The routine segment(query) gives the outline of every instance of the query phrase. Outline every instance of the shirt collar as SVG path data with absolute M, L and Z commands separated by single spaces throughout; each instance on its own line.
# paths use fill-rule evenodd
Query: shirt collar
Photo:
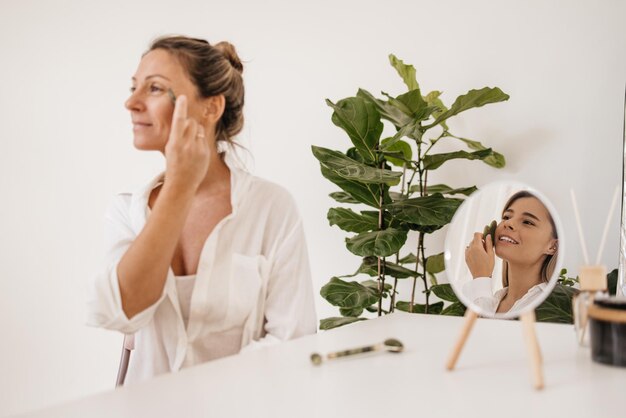
M 251 184 L 252 177 L 248 172 L 241 168 L 241 164 L 236 157 L 232 155 L 234 151 L 226 151 L 224 157 L 224 161 L 230 172 L 232 216 L 235 216 L 243 199 Z M 145 185 L 136 190 L 132 195 L 130 208 L 133 224 L 137 231 L 141 230 L 147 219 L 149 209 L 148 202 L 151 191 L 158 185 L 162 183 L 164 179 L 165 172 L 161 172 Z

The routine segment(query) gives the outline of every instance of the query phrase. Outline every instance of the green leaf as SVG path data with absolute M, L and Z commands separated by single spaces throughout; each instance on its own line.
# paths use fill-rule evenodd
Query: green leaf
M 550 294 L 539 307 L 536 308 L 535 313 L 538 322 L 573 323 L 572 304 L 572 300 L 573 296 L 579 293 L 578 289 L 572 287 L 556 284 L 554 288 Z
M 361 256 L 372 256 L 387 257 L 397 252 L 405 244 L 407 237 L 407 231 L 389 228 L 384 230 L 362 233 L 353 237 L 346 239 L 347 248 L 354 254 Z
M 430 314 L 439 314 L 442 312 L 444 304 L 443 302 L 437 302 L 429 305 L 428 312 Z M 410 302 L 400 301 L 396 303 L 396 309 L 406 312 L 410 312 L 409 308 Z M 423 314 L 426 313 L 426 304 L 414 304 L 412 313 L 419 313 Z
M 438 282 L 436 277 L 435 274 L 428 272 L 427 271 L 427 276 L 428 276 L 430 280 L 430 284 L 431 286 L 435 286 L 438 285 Z
M 384 92 L 381 93 L 388 97 L 388 103 L 397 108 L 412 119 L 414 121 L 418 122 L 427 119 L 433 112 L 437 108 L 428 106 L 428 103 L 422 98 L 420 90 L 416 89 L 403 94 L 395 98 Z
M 314 155 L 323 166 L 334 172 L 338 175 L 348 180 L 354 180 L 362 183 L 395 185 L 399 183 L 402 173 L 388 170 L 371 167 L 352 159 L 340 152 L 328 149 L 322 147 L 312 146 L 312 151 Z
M 608 274 L 607 275 L 607 289 L 610 295 L 611 295 L 615 296 L 616 294 L 618 278 L 618 269 L 615 269 Z
M 461 316 L 465 315 L 466 309 L 466 308 L 462 303 L 458 302 L 454 302 L 443 310 L 441 313 L 442 315 L 453 316 Z
M 457 209 L 463 201 L 462 199 L 450 198 L 445 198 L 439 194 L 435 194 L 429 196 L 413 198 L 395 202 L 386 205 L 394 217 L 414 225 L 433 226 L 439 226 L 448 225 Z
M 394 67 L 400 76 L 403 80 L 409 91 L 419 89 L 419 85 L 416 79 L 416 71 L 413 65 L 406 64 L 401 60 L 394 55 L 390 53 L 389 58 L 390 64 Z
M 390 191 L 389 194 L 393 201 L 395 201 L 404 200 L 408 198 L 407 196 L 401 193 L 397 192 Z
M 385 275 L 393 277 L 398 279 L 402 279 L 410 277 L 416 277 L 421 276 L 419 273 L 396 264 L 385 261 Z M 360 273 L 367 274 L 371 276 L 378 276 L 378 261 L 377 257 L 370 256 L 364 258 L 362 263 L 358 271 Z
M 401 140 L 399 140 L 394 142 L 391 146 L 385 147 L 385 152 L 384 152 L 386 160 L 390 163 L 396 166 L 403 167 L 406 161 L 411 161 L 412 157 L 412 150 L 410 144 Z M 384 139 L 381 143 L 381 148 L 387 143 L 394 139 L 393 137 Z M 400 153 L 402 159 L 395 158 L 389 155 L 389 153 Z
M 412 253 L 410 253 L 410 254 L 402 258 L 398 261 L 401 264 L 414 264 L 418 262 L 416 255 Z
M 336 225 L 343 230 L 349 232 L 361 233 L 377 229 L 378 227 L 378 219 L 367 216 L 364 216 L 346 208 L 330 208 L 327 214 L 327 218 L 331 226 Z
M 430 273 L 435 274 L 439 273 L 445 270 L 444 255 L 443 253 L 433 255 L 429 256 L 426 260 L 426 271 Z
M 495 168 L 502 168 L 506 165 L 506 161 L 504 156 L 498 152 L 492 151 L 492 155 L 490 155 L 483 159 L 483 162 Z M 447 136 L 453 137 L 465 143 L 470 149 L 479 151 L 489 149 L 480 143 L 480 142 L 473 140 L 456 136 L 448 133 Z
M 380 205 L 380 191 L 382 186 L 375 184 L 364 184 L 358 181 L 345 179 L 321 164 L 321 172 L 324 177 L 342 189 L 359 202 L 360 202 L 378 209 Z M 387 192 L 385 189 L 383 197 L 383 202 L 392 202 Z
M 368 318 L 344 317 L 331 317 L 320 320 L 320 330 L 327 330 L 331 329 L 356 322 L 365 320 Z
M 385 101 L 378 99 L 366 90 L 359 89 L 357 96 L 373 104 L 381 115 L 381 117 L 389 121 L 398 129 L 410 123 L 412 119 L 397 108 Z
M 470 109 L 480 107 L 487 104 L 505 101 L 509 99 L 509 95 L 505 94 L 502 90 L 497 87 L 493 88 L 485 87 L 478 90 L 471 90 L 464 95 L 458 96 L 450 109 L 444 112 L 437 117 L 434 122 L 424 128 L 428 129 L 439 124 L 453 116 Z
M 466 196 L 470 195 L 477 190 L 477 186 L 473 186 L 464 188 L 458 188 L 454 189 L 444 184 L 437 184 L 433 185 L 427 185 L 427 192 L 430 194 L 434 194 L 439 193 L 445 195 L 452 195 L 461 194 Z M 409 190 L 411 194 L 412 193 L 419 192 L 419 185 L 412 185 Z
M 355 204 L 361 203 L 350 195 L 350 194 L 346 192 L 341 191 L 339 192 L 334 192 L 329 194 L 329 196 L 338 202 L 342 203 L 346 203 Z
M 430 287 L 430 290 L 439 298 L 445 301 L 454 302 L 460 302 L 456 295 L 452 289 L 450 284 L 441 284 L 435 285 Z
M 378 292 L 355 281 L 347 282 L 337 278 L 333 277 L 328 283 L 321 288 L 320 292 L 321 296 L 334 306 L 342 308 L 364 308 L 377 302 L 379 297 Z
M 346 152 L 346 156 L 351 159 L 361 163 L 366 163 L 366 162 L 358 151 L 355 147 L 350 147 Z
M 376 280 L 366 280 L 361 282 L 363 286 L 371 288 L 377 292 L 378 292 L 378 281 Z M 393 287 L 390 283 L 385 283 L 384 285 L 383 292 L 384 294 L 388 294 L 392 289 Z
M 439 91 L 432 91 L 423 98 L 429 104 L 427 105 L 437 108 L 433 111 L 432 116 L 436 119 L 442 114 L 448 110 L 448 109 L 439 97 L 442 93 Z M 439 123 L 446 132 L 449 128 L 445 121 Z
M 429 155 L 425 155 L 423 159 L 424 165 L 424 169 L 429 170 L 433 170 L 438 168 L 447 161 L 454 159 L 464 159 L 473 160 L 478 159 L 483 160 L 488 157 L 493 155 L 493 151 L 490 148 L 486 149 L 469 153 L 465 151 L 458 151 L 454 152 L 437 154 Z
M 327 99 L 326 102 L 334 111 L 332 117 L 332 122 L 346 132 L 354 145 L 365 160 L 371 162 L 376 161 L 375 148 L 378 143 L 381 134 L 383 130 L 383 125 L 381 121 L 381 116 L 374 104 L 359 97 L 351 97 L 339 101 L 336 105 Z
M 362 314 L 364 309 L 362 308 L 340 308 L 339 310 L 341 315 L 344 317 L 358 317 Z

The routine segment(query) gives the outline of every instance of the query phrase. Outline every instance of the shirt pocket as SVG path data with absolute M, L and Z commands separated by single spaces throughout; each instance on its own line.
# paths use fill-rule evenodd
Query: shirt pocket
M 228 298 L 227 311 L 224 324 L 224 329 L 243 327 L 250 316 L 259 308 L 260 294 L 263 287 L 262 268 L 263 257 L 259 256 L 249 256 L 236 253 L 232 254 L 229 282 L 228 287 Z

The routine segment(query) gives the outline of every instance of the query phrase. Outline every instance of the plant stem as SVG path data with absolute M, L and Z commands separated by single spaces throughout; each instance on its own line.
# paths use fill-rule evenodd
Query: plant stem
M 385 281 L 384 266 L 385 260 L 381 257 L 377 257 L 378 271 L 378 289 L 379 293 L 378 308 L 378 316 L 380 317 L 382 314 L 382 301 Z M 384 226 L 384 212 L 383 207 L 384 193 L 384 189 L 385 185 L 381 183 L 380 187 L 379 206 L 379 212 L 378 227 L 379 231 L 383 230 Z M 384 167 L 384 158 L 381 162 L 380 167 L 382 170 Z
M 420 233 L 419 242 L 419 247 L 421 250 L 422 268 L 423 274 L 422 279 L 424 284 L 425 292 L 425 313 L 428 313 L 429 307 L 429 289 L 427 281 L 426 260 L 424 248 L 424 234 Z
M 415 293 L 416 287 L 417 275 L 413 279 L 411 295 L 411 299 L 409 307 L 409 312 L 412 313 L 413 311 L 413 306 L 415 302 Z M 417 261 L 417 257 L 419 257 L 420 244 L 419 244 L 422 240 L 421 235 L 422 237 L 422 232 L 419 233 L 418 245 L 416 252 L 416 259 L 415 272 L 417 273 L 419 268 L 419 264 Z

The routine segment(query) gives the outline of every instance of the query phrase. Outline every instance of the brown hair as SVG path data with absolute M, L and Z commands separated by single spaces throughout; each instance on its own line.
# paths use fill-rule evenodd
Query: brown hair
M 543 262 L 540 274 L 542 282 L 547 283 L 553 274 L 556 267 L 556 262 L 558 255 L 558 246 L 553 255 L 547 255 Z M 535 195 L 527 191 L 521 191 L 512 195 L 506 203 L 503 210 L 503 215 L 517 199 L 532 197 L 540 201 Z M 508 280 L 508 262 L 503 260 L 502 275 L 502 281 L 503 287 L 507 287 L 509 285 Z M 552 237 L 558 240 L 558 236 L 555 223 L 548 209 L 547 211 L 552 231 Z
M 244 101 L 243 66 L 233 45 L 227 42 L 220 42 L 212 46 L 206 40 L 181 36 L 166 36 L 154 41 L 147 52 L 157 49 L 165 50 L 177 58 L 196 87 L 201 98 L 223 95 L 225 99 L 225 107 L 224 112 L 216 128 L 216 141 L 222 140 L 233 144 L 232 138 L 241 131 L 244 123 L 243 111 Z

